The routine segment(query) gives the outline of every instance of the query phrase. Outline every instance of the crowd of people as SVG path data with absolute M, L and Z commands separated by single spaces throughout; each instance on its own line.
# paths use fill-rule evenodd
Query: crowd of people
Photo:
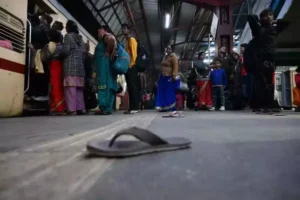
M 252 111 L 258 114 L 264 113 L 269 114 L 281 111 L 278 101 L 274 100 L 275 64 L 275 46 L 276 36 L 287 27 L 288 23 L 280 20 L 275 21 L 273 13 L 270 9 L 265 9 L 260 14 L 259 18 L 255 15 L 248 15 L 248 21 L 252 32 L 253 38 L 248 44 L 240 44 L 240 53 L 233 52 L 229 53 L 224 45 L 221 45 L 218 50 L 218 56 L 215 57 L 212 63 L 208 64 L 204 62 L 205 52 L 200 52 L 198 56 L 198 60 L 193 61 L 193 66 L 188 75 L 188 81 L 189 91 L 187 97 L 187 105 L 190 109 L 201 110 L 208 110 L 213 111 L 218 110 L 222 111 L 227 110 L 241 110 L 247 107 L 252 108 Z M 182 90 L 178 75 L 178 61 L 176 57 L 172 52 L 171 45 L 167 50 L 167 55 L 162 63 L 162 71 L 159 79 L 156 106 L 159 111 L 169 111 L 171 116 L 178 116 L 176 109 L 176 94 Z
M 144 107 L 143 103 L 150 98 L 141 88 L 141 84 L 145 88 L 146 78 L 139 68 L 138 64 L 140 53 L 139 42 L 131 35 L 131 26 L 124 23 L 121 28 L 126 40 L 124 48 L 130 57 L 130 64 L 127 72 L 123 74 L 126 84 L 117 83 L 121 76 L 114 71 L 112 66 L 116 56 L 117 40 L 106 25 L 98 28 L 98 41 L 94 55 L 89 52 L 89 42 L 85 43 L 80 34 L 76 23 L 70 19 L 65 26 L 67 35 L 62 36 L 64 26 L 61 22 L 57 21 L 52 24 L 52 18 L 45 14 L 38 18 L 32 18 L 33 29 L 32 33 L 33 43 L 29 45 L 33 53 L 32 60 L 34 60 L 32 69 L 34 73 L 31 90 L 27 93 L 42 96 L 46 92 L 50 99 L 50 111 L 53 115 L 65 113 L 72 115 L 84 114 L 89 110 L 98 106 L 99 110 L 95 115 L 111 115 L 115 107 L 117 94 L 123 94 L 127 91 L 129 98 L 129 107 L 123 114 L 135 114 Z M 179 117 L 183 116 L 177 101 L 188 93 L 188 101 L 192 102 L 188 107 L 198 110 L 222 111 L 244 109 L 250 106 L 255 113 L 270 113 L 275 111 L 280 112 L 279 106 L 274 104 L 275 40 L 278 33 L 287 25 L 273 19 L 273 13 L 267 9 L 260 14 L 260 18 L 250 15 L 248 19 L 253 36 L 249 44 L 241 44 L 239 53 L 233 52 L 229 53 L 224 45 L 218 48 L 218 54 L 210 64 L 204 63 L 205 52 L 200 52 L 197 60 L 193 61 L 193 66 L 186 80 L 179 71 L 178 60 L 170 44 L 166 50 L 166 54 L 161 63 L 161 71 L 155 90 L 155 108 L 161 112 L 168 112 L 169 117 Z M 37 90 L 35 85 L 40 85 Z
M 31 22 L 33 27 L 32 34 L 32 41 L 29 45 L 32 53 L 31 61 L 32 65 L 30 88 L 26 95 L 29 98 L 36 96 L 49 96 L 49 109 L 51 115 L 59 115 L 63 114 L 76 115 L 81 115 L 98 106 L 99 110 L 94 114 L 99 115 L 110 115 L 115 107 L 116 94 L 124 93 L 126 90 L 129 95 L 129 108 L 123 114 L 133 114 L 137 113 L 140 107 L 141 95 L 142 84 L 139 80 L 145 76 L 137 70 L 136 64 L 138 53 L 138 44 L 135 38 L 131 34 L 131 29 L 130 25 L 124 23 L 122 26 L 123 33 L 127 40 L 124 47 L 130 57 L 130 65 L 127 73 L 122 74 L 126 79 L 127 88 L 117 82 L 119 74 L 114 71 L 112 65 L 116 57 L 117 40 L 106 25 L 98 28 L 98 43 L 95 49 L 94 55 L 90 53 L 89 40 L 86 44 L 79 33 L 78 26 L 74 21 L 70 20 L 65 25 L 66 35 L 62 36 L 62 31 L 65 27 L 61 22 L 57 21 L 52 24 L 52 17 L 44 13 L 42 16 L 31 16 Z

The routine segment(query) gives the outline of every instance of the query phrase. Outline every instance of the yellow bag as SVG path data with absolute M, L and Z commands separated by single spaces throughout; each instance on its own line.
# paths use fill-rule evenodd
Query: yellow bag
M 297 106 L 300 106 L 300 88 L 295 87 L 293 90 L 293 104 Z

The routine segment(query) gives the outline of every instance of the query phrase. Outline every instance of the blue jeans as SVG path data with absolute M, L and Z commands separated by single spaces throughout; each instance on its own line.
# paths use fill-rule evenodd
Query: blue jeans
M 215 107 L 216 108 L 219 102 L 220 104 L 220 106 L 225 106 L 225 99 L 224 92 L 224 88 L 223 86 L 221 87 L 213 87 L 212 89 L 212 93 L 213 107 Z

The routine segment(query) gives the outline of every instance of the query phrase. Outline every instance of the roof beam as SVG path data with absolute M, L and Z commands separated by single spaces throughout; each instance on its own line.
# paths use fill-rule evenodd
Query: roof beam
M 163 22 L 163 11 L 161 3 L 161 1 L 159 1 L 158 6 L 158 17 L 160 21 L 160 43 L 161 51 L 161 55 L 164 55 L 165 49 L 163 39 L 164 35 L 163 34 L 164 29 L 162 28 L 164 27 Z
M 207 44 L 207 42 L 203 42 L 203 40 L 192 40 L 190 41 L 186 41 L 173 44 L 172 46 L 176 46 L 188 43 L 194 43 Z
M 124 0 L 118 0 L 114 2 L 109 5 L 105 6 L 100 9 L 97 10 L 100 12 L 101 12 L 114 6 L 122 2 Z M 92 4 L 93 3 L 94 6 L 94 3 L 89 0 Z
M 142 17 L 144 22 L 145 30 L 147 39 L 150 52 L 150 56 L 152 61 L 153 68 L 155 68 L 153 53 L 154 52 L 153 49 L 152 44 L 150 38 L 148 23 L 147 18 L 145 12 L 144 5 L 142 0 L 139 0 L 139 4 L 141 12 Z
M 92 0 L 89 0 L 90 4 L 92 5 L 92 9 L 96 10 L 97 14 L 101 19 L 107 27 L 110 27 L 108 23 L 106 22 L 105 18 L 101 15 L 101 11 L 97 10 L 96 6 Z M 117 41 L 119 42 L 116 36 L 114 33 L 112 33 L 116 38 Z
M 191 23 L 190 25 L 186 26 L 176 27 L 169 30 L 172 31 L 182 30 L 186 29 L 191 28 L 198 25 L 209 26 L 212 24 L 210 23 L 203 23 L 205 24 L 201 23 Z
M 245 0 L 226 0 L 228 1 L 222 0 L 183 0 L 184 2 L 189 3 L 193 5 L 194 5 L 211 10 L 215 8 L 213 7 L 219 6 L 230 5 L 234 5 L 239 3 Z
M 128 0 L 122 0 L 123 2 L 123 4 L 127 13 L 129 19 L 133 27 L 135 34 L 137 38 L 138 39 L 139 39 L 139 35 L 137 30 L 136 27 L 134 18 L 129 4 Z
M 206 34 L 210 31 L 210 28 L 208 28 L 204 31 L 202 35 L 201 36 L 202 31 L 206 28 L 203 26 L 201 30 L 201 31 L 198 36 L 200 36 L 201 39 L 203 39 Z M 212 17 L 213 12 L 211 12 L 204 23 L 206 23 L 213 18 Z M 192 54 L 192 56 L 193 58 L 196 51 L 197 51 L 200 46 L 200 45 L 199 43 L 195 49 L 194 47 L 194 50 Z M 210 38 L 209 39 L 210 41 Z
M 180 2 L 179 8 L 177 12 L 178 12 L 178 14 L 176 18 L 175 25 L 176 26 L 178 26 L 180 21 L 181 15 L 182 2 Z M 172 44 L 176 44 L 177 36 L 178 29 L 174 29 L 177 31 L 174 33 L 174 40 L 173 38 L 174 43 Z M 173 29 L 175 28 L 171 29 L 171 30 L 175 30 Z
M 239 20 L 242 13 L 242 11 L 244 7 L 245 3 L 245 1 L 244 1 L 241 6 L 239 12 L 239 13 L 236 20 L 233 28 L 233 32 L 234 32 L 237 26 Z
M 185 52 L 184 54 L 186 48 L 186 44 L 187 45 L 191 34 L 193 30 L 193 26 L 189 26 L 186 36 L 185 42 L 186 40 L 187 44 L 186 42 L 183 48 L 182 47 L 182 52 L 180 57 L 181 59 L 183 55 L 184 56 Z M 195 22 L 196 18 L 197 19 L 199 11 L 200 13 L 200 9 L 198 6 L 195 12 L 194 16 L 191 23 L 190 24 L 196 23 Z
M 117 18 L 120 24 L 122 24 L 122 22 L 118 14 L 117 13 L 117 12 L 114 6 L 116 5 L 112 5 L 114 3 L 111 1 L 113 0 L 108 0 L 110 4 L 111 5 L 113 6 L 112 7 L 114 14 Z

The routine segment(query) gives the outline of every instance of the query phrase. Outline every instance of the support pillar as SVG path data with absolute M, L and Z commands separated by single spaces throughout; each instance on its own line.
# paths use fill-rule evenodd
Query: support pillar
M 217 57 L 219 47 L 223 46 L 224 45 L 226 47 L 227 51 L 227 53 L 231 53 L 231 52 L 233 48 L 233 31 L 232 33 L 233 27 L 233 20 L 232 13 L 233 9 L 231 5 L 228 5 L 224 6 L 220 6 L 216 7 L 216 15 L 218 16 L 219 22 L 218 28 L 216 36 L 215 45 L 216 51 L 215 49 L 216 54 L 215 54 Z

